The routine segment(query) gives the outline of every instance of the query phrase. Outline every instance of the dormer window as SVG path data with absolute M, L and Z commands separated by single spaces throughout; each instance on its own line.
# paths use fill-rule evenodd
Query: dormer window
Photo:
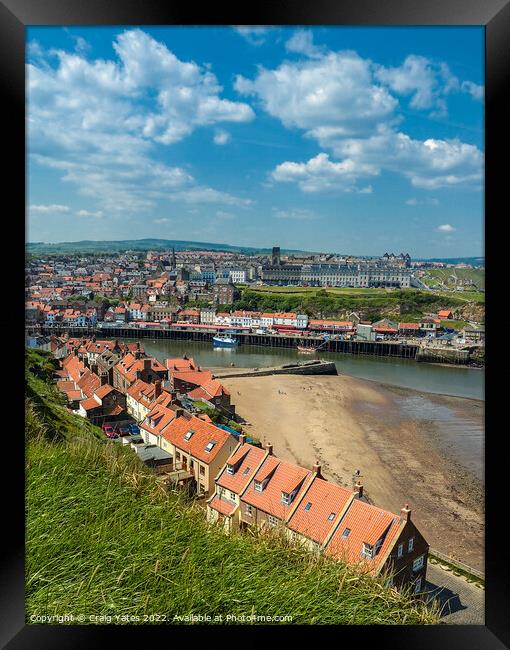
M 290 505 L 292 502 L 294 498 L 297 491 L 298 490 L 294 490 L 292 493 L 288 493 L 284 492 L 281 493 L 281 500 L 282 504 L 286 505 Z
M 226 471 L 228 474 L 233 475 L 234 473 L 234 466 L 231 464 L 227 464 Z
M 194 432 L 194 431 L 190 429 L 186 434 L 185 433 L 184 439 L 188 441 L 192 436 Z
M 265 488 L 267 484 L 268 480 L 268 479 L 263 480 L 265 481 L 261 481 L 255 480 L 254 483 L 254 489 L 259 492 L 262 492 Z
M 212 441 L 210 441 L 205 448 L 206 453 L 207 452 L 211 452 L 211 451 L 214 447 L 216 444 L 216 442 Z
M 374 547 L 366 543 L 363 543 L 363 545 L 361 553 L 362 555 L 369 558 L 373 558 L 374 556 Z

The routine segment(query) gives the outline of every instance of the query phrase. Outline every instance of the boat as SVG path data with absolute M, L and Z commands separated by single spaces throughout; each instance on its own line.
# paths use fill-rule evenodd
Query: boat
M 237 345 L 238 341 L 232 337 L 227 335 L 216 335 L 212 338 L 214 347 L 232 347 Z
M 309 353 L 314 353 L 318 350 L 315 347 L 298 345 L 297 348 L 298 352 Z

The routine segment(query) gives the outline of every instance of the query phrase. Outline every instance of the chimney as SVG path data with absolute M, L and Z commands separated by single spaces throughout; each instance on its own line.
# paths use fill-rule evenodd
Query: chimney
M 152 366 L 152 359 L 150 358 L 147 358 L 143 359 L 143 370 L 146 371 L 150 371 Z
M 359 480 L 355 483 L 354 491 L 357 496 L 357 498 L 362 498 L 363 494 L 363 486 L 360 482 Z
M 267 442 L 265 446 L 268 453 L 268 455 L 273 455 L 273 445 L 269 442 Z
M 404 520 L 410 521 L 411 519 L 411 509 L 409 509 L 409 505 L 407 502 L 404 507 L 401 511 L 401 519 L 406 519 Z
M 182 417 L 184 413 L 184 409 L 180 408 L 176 408 L 175 411 L 175 418 Z
M 155 398 L 157 398 L 161 395 L 162 389 L 162 383 L 160 379 L 159 379 L 155 381 Z
M 315 473 L 318 478 L 321 478 L 321 465 L 317 460 L 314 464 L 312 470 L 313 468 L 314 475 Z
M 244 445 L 246 442 L 246 435 L 244 434 L 240 434 L 238 439 L 240 444 L 240 445 Z
M 108 382 L 108 375 L 106 374 L 101 374 L 100 377 L 100 384 L 101 386 L 107 384 Z

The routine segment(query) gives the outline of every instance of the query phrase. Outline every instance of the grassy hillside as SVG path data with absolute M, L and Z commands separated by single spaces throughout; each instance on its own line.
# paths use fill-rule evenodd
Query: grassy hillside
M 426 269 L 424 275 L 421 280 L 430 287 L 437 286 L 453 289 L 457 286 L 464 286 L 475 291 L 485 289 L 485 268 L 466 269 L 445 268 L 443 269 Z M 466 282 L 473 284 L 471 285 L 461 285 Z
M 426 313 L 435 313 L 440 309 L 449 308 L 454 310 L 467 304 L 467 298 L 458 294 L 440 293 L 408 289 L 403 290 L 332 288 L 324 289 L 300 287 L 277 287 L 263 286 L 251 287 L 241 286 L 241 298 L 234 303 L 234 308 L 261 311 L 299 311 L 307 314 L 313 318 L 345 318 L 349 312 L 355 311 L 363 318 L 376 320 L 385 316 L 403 320 L 418 320 Z
M 164 491 L 131 451 L 118 444 L 97 438 L 95 427 L 84 426 L 81 418 L 62 412 L 62 406 L 52 400 L 52 388 L 45 386 L 43 375 L 49 371 L 47 356 L 31 352 L 27 364 L 27 419 L 26 489 L 27 509 L 26 536 L 26 593 L 27 617 L 69 614 L 86 616 L 84 622 L 97 622 L 90 616 L 111 616 L 106 622 L 121 623 L 114 615 L 137 617 L 128 622 L 182 622 L 173 616 L 199 615 L 224 616 L 212 622 L 228 623 L 227 615 L 292 616 L 292 623 L 433 624 L 438 619 L 418 602 L 384 588 L 382 580 L 375 581 L 331 560 L 316 558 L 277 539 L 238 534 L 228 537 L 206 522 L 202 508 L 176 493 Z

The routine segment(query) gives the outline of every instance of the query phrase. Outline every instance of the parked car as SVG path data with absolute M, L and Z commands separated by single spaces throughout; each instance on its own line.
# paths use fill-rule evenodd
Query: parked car
M 130 432 L 132 435 L 138 435 L 140 434 L 140 430 L 138 426 L 134 424 L 130 424 L 129 426 Z
M 124 436 L 132 434 L 131 433 L 131 431 L 129 425 L 123 425 L 118 428 L 117 431 L 120 436 Z
M 102 430 L 106 436 L 113 439 L 118 437 L 118 435 L 110 424 L 103 424 L 101 428 L 102 428 Z

